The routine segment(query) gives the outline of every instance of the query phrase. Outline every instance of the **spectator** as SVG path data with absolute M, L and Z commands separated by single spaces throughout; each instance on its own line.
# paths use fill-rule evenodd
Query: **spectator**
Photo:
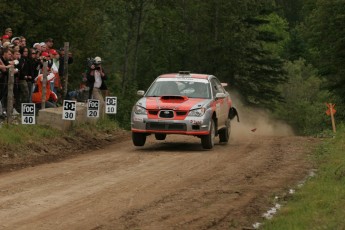
M 29 92 L 28 81 L 29 83 L 32 79 L 32 75 L 30 63 L 29 58 L 29 49 L 25 47 L 26 48 L 23 48 L 21 53 L 21 57 L 19 60 L 19 92 L 20 98 L 19 96 L 20 102 L 21 103 L 28 103 L 29 101 Z
M 50 62 L 52 67 L 51 67 L 55 75 L 55 77 L 53 81 L 51 81 L 51 89 L 54 93 L 58 94 L 58 91 L 60 94 L 61 88 L 61 84 L 59 74 L 58 72 L 59 68 L 59 56 L 58 52 L 54 49 L 50 49 L 49 53 L 50 57 Z
M 62 46 L 59 50 L 60 55 L 59 56 L 59 73 L 60 77 L 63 77 L 64 75 L 64 60 L 65 52 L 63 47 Z M 69 52 L 68 55 L 68 64 L 72 64 L 73 62 L 73 57 L 71 52 Z
M 45 100 L 45 107 L 48 108 L 52 108 L 56 107 L 55 101 L 56 102 L 57 101 L 57 97 L 54 92 L 51 91 L 50 86 L 50 81 L 52 81 L 53 80 L 55 76 L 53 73 L 49 73 L 47 77 L 46 91 Z M 40 109 L 42 105 L 42 95 L 43 83 L 42 85 L 43 78 L 43 74 L 41 74 L 35 79 L 36 85 L 36 89 L 32 96 L 32 102 L 34 102 L 35 103 L 37 108 Z
M 31 100 L 34 87 L 35 80 L 39 73 L 40 65 L 40 60 L 38 54 L 39 54 L 37 50 L 31 47 L 30 52 L 29 62 L 31 77 L 32 78 L 27 80 L 28 84 L 29 92 L 29 100 L 30 102 L 33 100 Z
M 86 86 L 85 82 L 81 82 L 83 83 L 80 83 L 79 89 L 76 89 L 67 93 L 66 98 L 68 100 L 74 100 L 82 102 L 87 102 L 88 98 L 88 95 L 89 87 Z
M 19 46 L 22 48 L 27 46 L 26 43 L 26 38 L 24 36 L 20 36 L 20 42 Z
M 15 46 L 19 46 L 20 42 L 20 38 L 19 37 L 15 37 L 11 39 L 11 43 Z
M 12 62 L 13 54 L 10 48 L 3 48 L 3 49 L 2 55 L 0 59 L 0 63 L 1 69 L 0 67 L 1 72 L 0 79 L 0 100 L 3 108 L 7 109 L 7 85 L 9 73 L 8 68 L 14 65 L 13 64 Z
M 46 52 L 47 51 L 47 47 L 45 43 L 46 42 L 42 42 L 40 43 L 39 43 L 41 47 L 41 52 Z
M 46 52 L 47 50 L 49 52 L 50 49 L 53 49 L 53 43 L 54 43 L 52 38 L 47 38 L 49 39 L 46 39 L 45 43 L 47 48 Z
M 20 50 L 20 46 L 18 44 L 17 46 L 13 46 L 13 51 L 18 51 L 19 52 Z
M 10 38 L 11 40 L 13 33 L 11 28 L 6 28 L 5 31 L 5 35 L 8 35 L 9 36 L 9 40 Z
M 33 48 L 40 52 L 41 52 L 41 47 L 40 43 L 34 43 Z
M 8 35 L 3 35 L 1 38 L 1 43 L 4 44 L 6 42 L 10 42 L 10 39 Z
M 3 48 L 13 48 L 13 44 L 12 44 L 9 42 L 4 42 L 3 44 Z
M 13 58 L 15 70 L 14 75 L 14 84 L 13 88 L 14 98 L 14 107 L 19 113 L 21 110 L 20 94 L 19 83 L 19 70 L 20 66 L 19 65 L 19 61 L 21 57 L 21 52 L 20 54 L 19 50 L 14 50 L 13 53 Z
M 105 83 L 105 81 L 107 77 L 101 64 L 102 61 L 100 57 L 96 56 L 98 57 L 95 57 L 93 62 L 87 72 L 87 76 L 88 84 L 90 90 L 89 97 L 100 101 L 100 110 L 102 114 L 104 107 L 104 99 L 102 95 L 101 88 L 106 88 Z
M 48 63 L 48 68 L 50 69 L 52 66 L 52 62 L 50 61 L 50 57 L 49 53 L 45 52 L 42 52 L 40 57 L 39 58 L 40 62 L 39 69 L 39 73 L 42 73 L 42 70 L 44 61 L 47 61 Z

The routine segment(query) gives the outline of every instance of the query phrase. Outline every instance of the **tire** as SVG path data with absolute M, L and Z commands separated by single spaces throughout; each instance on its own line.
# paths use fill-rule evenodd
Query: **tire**
M 156 133 L 155 136 L 156 140 L 165 140 L 167 135 L 163 133 Z
M 132 132 L 132 140 L 134 145 L 137 146 L 144 146 L 144 145 L 146 141 L 146 134 L 144 133 L 136 133 Z
M 228 118 L 226 122 L 226 127 L 224 128 L 219 131 L 219 139 L 220 143 L 228 143 L 230 136 L 231 131 L 231 127 L 230 118 Z
M 214 145 L 214 142 L 216 131 L 215 123 L 213 119 L 212 119 L 210 123 L 211 123 L 210 132 L 208 135 L 201 136 L 201 143 L 203 148 L 206 149 L 212 149 Z

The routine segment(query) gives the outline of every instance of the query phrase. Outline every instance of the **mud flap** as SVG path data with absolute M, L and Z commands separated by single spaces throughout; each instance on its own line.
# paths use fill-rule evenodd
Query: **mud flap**
M 236 117 L 237 117 L 237 121 L 240 122 L 238 113 L 235 107 L 232 107 L 230 108 L 229 117 L 231 120 L 235 118 Z

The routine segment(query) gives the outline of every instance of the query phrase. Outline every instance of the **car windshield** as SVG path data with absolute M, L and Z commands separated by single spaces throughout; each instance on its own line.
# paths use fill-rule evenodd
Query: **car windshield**
M 158 80 L 152 84 L 147 93 L 146 96 L 152 96 L 150 97 L 157 96 L 155 97 L 162 96 L 166 96 L 170 95 L 179 96 L 186 96 L 190 98 L 210 98 L 210 90 L 208 82 L 209 81 L 196 79 L 185 81 L 181 80 L 181 81 L 162 79 L 163 80 Z

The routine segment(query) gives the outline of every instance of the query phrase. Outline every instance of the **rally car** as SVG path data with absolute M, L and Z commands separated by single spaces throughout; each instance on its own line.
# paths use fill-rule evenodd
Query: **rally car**
M 161 75 L 157 77 L 146 92 L 139 90 L 136 94 L 142 96 L 133 107 L 131 115 L 131 121 L 132 141 L 135 146 L 144 146 L 147 135 L 154 134 L 157 140 L 165 140 L 167 134 L 175 134 L 192 135 L 200 138 L 203 149 L 212 149 L 214 145 L 216 136 L 219 136 L 219 141 L 225 143 L 229 140 L 231 128 L 231 120 L 236 117 L 239 122 L 238 112 L 234 107 L 229 94 L 224 88 L 225 84 L 220 82 L 215 76 L 206 74 L 196 74 L 185 71 L 180 71 L 179 73 L 167 74 Z

